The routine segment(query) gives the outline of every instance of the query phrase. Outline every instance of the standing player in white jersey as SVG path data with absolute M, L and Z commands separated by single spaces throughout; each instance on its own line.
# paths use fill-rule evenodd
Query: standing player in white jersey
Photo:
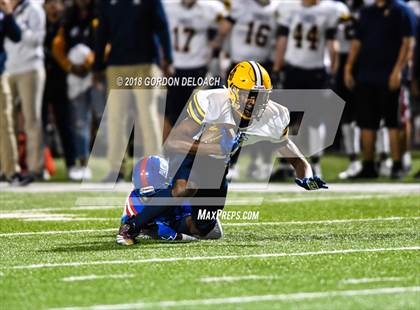
M 335 74 L 337 67 L 337 50 L 336 46 L 337 14 L 335 8 L 329 5 L 321 5 L 319 0 L 301 0 L 303 1 L 289 2 L 279 7 L 278 16 L 278 37 L 277 41 L 275 62 L 273 68 L 274 74 L 284 70 L 285 78 L 283 85 L 285 89 L 322 89 L 327 88 L 328 84 L 327 68 L 325 66 L 324 61 L 326 50 L 328 50 L 331 63 L 330 71 Z M 313 156 L 311 159 L 312 167 L 317 175 L 321 175 L 319 156 Z M 316 139 L 322 139 L 321 133 L 315 133 Z M 314 132 L 319 130 L 318 124 L 314 124 Z
M 279 1 L 265 0 L 232 0 L 231 7 L 228 17 L 223 21 L 219 30 L 219 34 L 216 40 L 217 44 L 216 48 L 220 48 L 224 39 L 230 34 L 229 51 L 230 52 L 231 64 L 228 69 L 228 73 L 240 62 L 245 59 L 255 61 L 260 63 L 266 68 L 272 68 L 273 47 L 275 42 L 276 24 L 276 12 Z M 259 179 L 266 179 L 270 173 L 272 167 L 271 162 L 272 153 L 268 151 L 268 147 L 253 146 L 250 150 L 252 159 L 248 170 L 248 176 Z M 237 156 L 232 160 L 232 164 L 228 178 L 235 179 L 239 177 L 239 168 L 236 164 Z M 261 156 L 261 163 L 256 165 L 258 153 L 261 149 L 267 150 Z
M 231 32 L 230 50 L 231 54 L 232 68 L 238 63 L 245 59 L 251 60 L 266 64 L 271 60 L 273 42 L 275 38 L 276 18 L 276 8 L 279 1 L 261 0 L 248 0 L 244 1 L 234 0 L 232 3 L 232 8 L 227 20 L 230 24 L 228 28 Z
M 222 3 L 218 1 L 194 0 L 165 0 L 164 5 L 169 20 L 169 24 L 172 34 L 172 46 L 174 53 L 174 57 L 175 77 L 182 81 L 183 78 L 192 78 L 191 81 L 197 82 L 198 78 L 204 78 L 207 73 L 207 67 L 211 57 L 210 36 L 212 31 L 217 31 L 219 22 L 225 17 L 226 11 Z M 165 138 L 181 114 L 185 105 L 195 88 L 195 85 L 181 85 L 168 87 L 167 101 L 165 115 L 165 132 Z

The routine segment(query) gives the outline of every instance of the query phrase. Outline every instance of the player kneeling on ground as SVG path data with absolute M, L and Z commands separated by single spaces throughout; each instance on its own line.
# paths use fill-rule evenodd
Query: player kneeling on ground
M 201 237 L 192 236 L 190 230 L 192 221 L 191 216 L 191 208 L 187 200 L 180 201 L 179 204 L 174 201 L 161 201 L 162 205 L 157 201 L 152 199 L 160 197 L 164 200 L 166 196 L 165 191 L 172 190 L 168 177 L 168 162 L 164 159 L 158 156 L 149 156 L 141 159 L 135 166 L 133 170 L 133 180 L 134 189 L 127 198 L 121 220 L 121 225 L 117 237 L 116 242 L 121 245 L 133 245 L 137 237 L 145 239 L 162 240 L 170 241 L 175 240 L 192 241 L 200 239 L 221 239 L 222 233 L 220 223 L 216 222 L 214 228 L 205 237 Z

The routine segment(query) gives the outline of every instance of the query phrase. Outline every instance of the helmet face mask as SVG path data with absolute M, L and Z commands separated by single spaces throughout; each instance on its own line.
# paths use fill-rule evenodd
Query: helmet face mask
M 233 110 L 236 115 L 240 117 L 240 128 L 243 129 L 249 127 L 254 119 L 260 120 L 268 104 L 272 86 L 270 77 L 267 71 L 259 64 L 253 61 L 243 61 L 235 66 L 230 72 L 228 77 L 229 99 Z
M 268 103 L 271 90 L 263 89 L 243 90 L 236 87 L 232 85 L 231 90 L 233 92 L 235 99 L 232 103 L 232 107 L 235 112 L 239 115 L 243 123 L 248 123 L 250 126 L 253 120 L 260 120 L 266 108 Z

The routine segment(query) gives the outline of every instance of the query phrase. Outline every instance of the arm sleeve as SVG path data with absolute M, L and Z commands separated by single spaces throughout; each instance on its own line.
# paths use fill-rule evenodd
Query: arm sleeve
M 93 67 L 93 71 L 100 71 L 104 70 L 106 66 L 105 61 L 106 51 L 106 47 L 109 40 L 109 22 L 106 13 L 106 9 L 105 4 L 101 4 L 98 11 L 99 15 L 98 20 L 98 24 L 96 28 L 95 36 L 95 40 L 94 51 L 95 57 Z
M 282 36 L 286 36 L 286 37 L 288 36 L 290 31 L 288 27 L 284 25 L 280 25 L 277 27 L 277 31 L 276 35 L 277 37 Z
M 337 32 L 337 28 L 335 27 L 331 27 L 326 30 L 326 39 L 329 40 L 335 40 Z
M 25 42 L 35 46 L 43 44 L 46 32 L 46 20 L 45 13 L 42 8 L 34 5 L 30 8 L 29 17 L 29 21 L 26 28 L 22 29 L 22 42 Z
M 330 15 L 329 15 L 326 33 L 326 39 L 329 40 L 335 40 L 337 32 L 337 30 L 340 19 L 342 9 L 341 8 L 339 9 L 331 9 Z
M 52 52 L 54 57 L 59 64 L 62 68 L 64 71 L 69 72 L 71 67 L 71 63 L 67 56 L 66 51 L 66 45 L 65 32 L 63 27 L 61 27 L 58 32 L 53 41 L 52 48 Z
M 20 28 L 17 24 L 12 14 L 9 15 L 5 15 L 3 22 L 4 24 L 4 30 L 5 36 L 9 38 L 10 40 L 14 42 L 18 42 L 20 41 L 22 37 L 22 33 Z
M 172 50 L 171 43 L 169 27 L 167 19 L 161 0 L 154 0 L 154 28 L 158 38 L 165 57 L 168 62 L 171 63 L 173 62 Z

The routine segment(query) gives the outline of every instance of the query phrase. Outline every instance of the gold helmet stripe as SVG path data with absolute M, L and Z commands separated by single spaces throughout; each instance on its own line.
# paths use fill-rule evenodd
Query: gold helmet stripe
M 255 78 L 256 80 L 256 86 L 260 87 L 263 86 L 263 82 L 262 74 L 261 70 L 258 65 L 255 61 L 249 61 L 253 69 Z

